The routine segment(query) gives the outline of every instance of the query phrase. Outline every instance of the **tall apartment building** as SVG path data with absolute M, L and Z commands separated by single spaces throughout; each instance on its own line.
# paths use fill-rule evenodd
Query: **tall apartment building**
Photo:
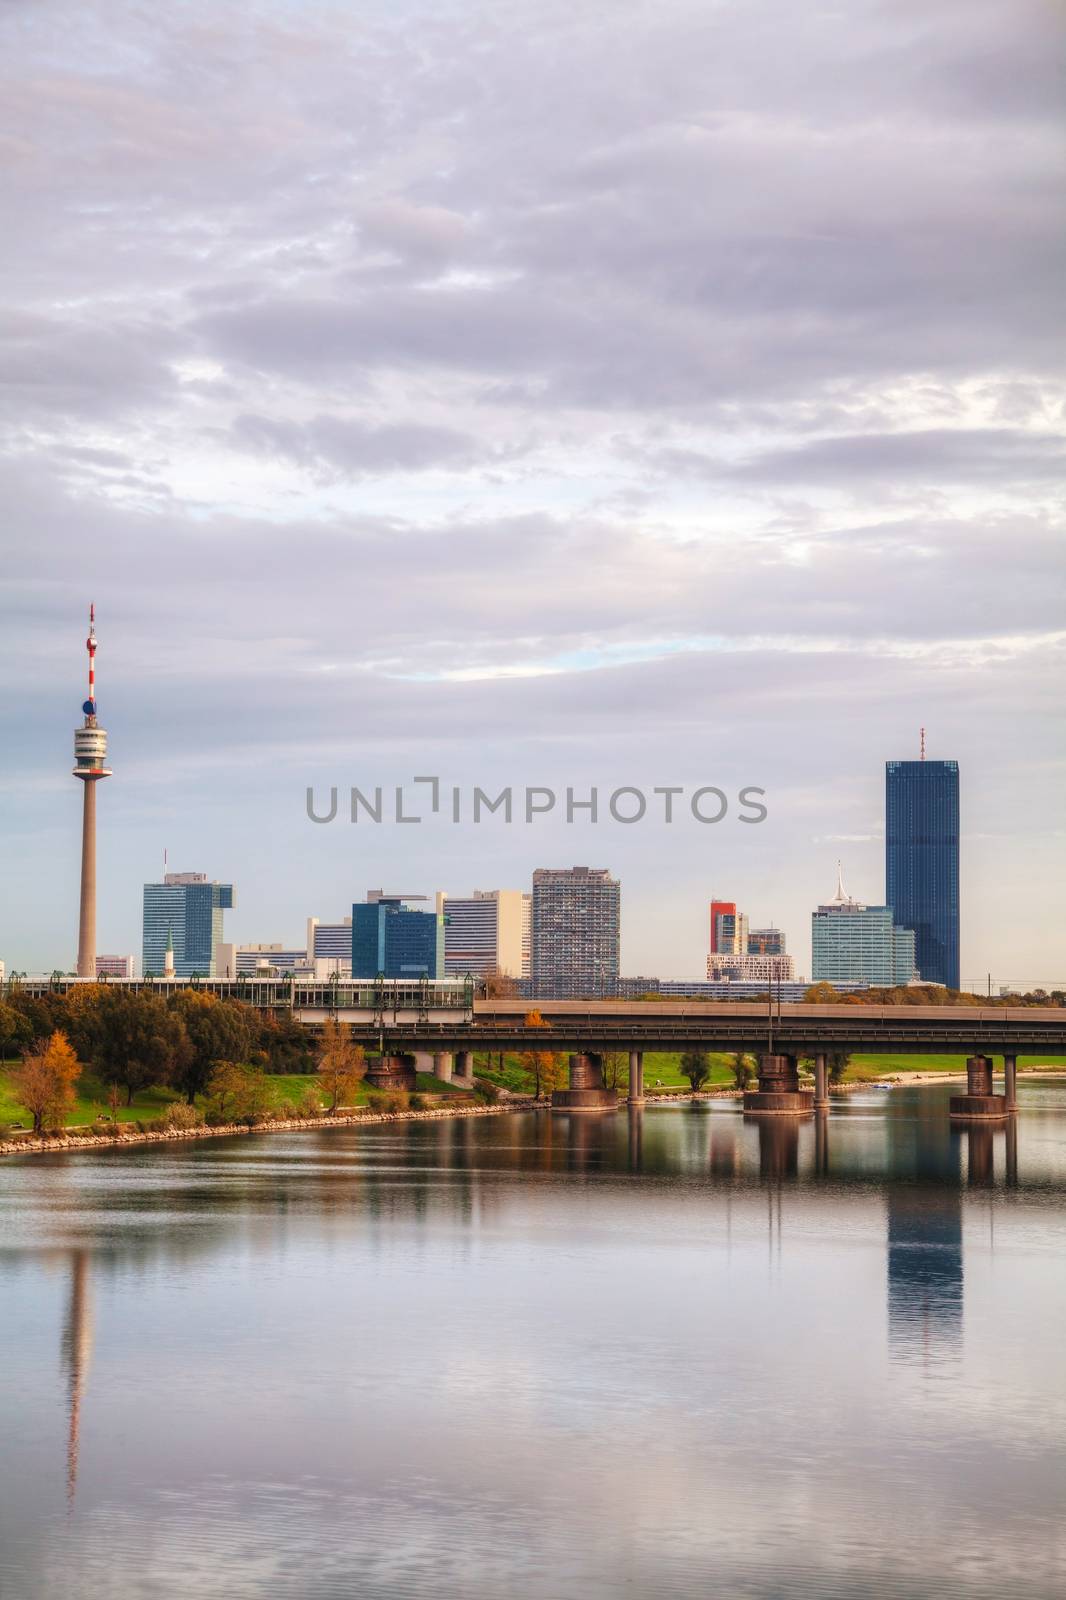
M 406 901 L 425 897 L 387 895 L 376 889 L 368 892 L 367 902 L 353 905 L 351 928 L 351 974 L 353 978 L 372 978 L 380 974 L 390 978 L 444 978 L 444 916 L 438 912 L 413 909 Z
M 917 967 L 924 981 L 960 988 L 959 800 L 959 770 L 957 761 L 923 759 L 915 761 L 890 761 L 886 763 L 886 898 L 898 923 L 915 930 Z
M 208 880 L 204 873 L 166 873 L 162 882 L 145 884 L 143 893 L 142 972 L 162 975 L 169 934 L 172 943 L 175 976 L 217 977 L 216 947 L 223 942 L 223 912 L 234 905 L 233 885 Z
M 915 936 L 913 930 L 897 926 L 891 906 L 868 906 L 847 896 L 839 873 L 835 898 L 812 913 L 812 980 L 833 983 L 865 983 L 875 987 L 892 987 L 911 983 L 916 975 Z
M 541 998 L 612 995 L 618 984 L 620 954 L 620 884 L 607 869 L 576 867 L 569 869 L 537 869 L 533 875 L 532 910 L 532 986 L 534 995 Z
M 475 891 L 468 897 L 438 896 L 438 910 L 444 914 L 446 974 L 460 976 L 470 973 L 478 977 L 493 972 L 515 978 L 529 977 L 530 973 L 530 939 L 531 895 L 517 890 Z
M 771 927 L 767 928 L 749 929 L 747 939 L 747 950 L 750 955 L 784 956 L 786 952 L 786 942 L 783 930 Z
M 748 949 L 748 915 L 738 912 L 736 903 L 712 900 L 710 908 L 710 953 L 737 956 L 746 954 Z

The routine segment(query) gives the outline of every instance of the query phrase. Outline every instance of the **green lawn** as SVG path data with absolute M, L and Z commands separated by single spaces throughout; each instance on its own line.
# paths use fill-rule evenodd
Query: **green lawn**
M 932 1054 L 865 1054 L 853 1056 L 845 1079 L 853 1081 L 872 1081 L 883 1076 L 919 1072 L 965 1072 L 965 1056 Z M 532 1092 L 532 1080 L 522 1066 L 519 1053 L 504 1053 L 502 1069 L 496 1052 L 490 1057 L 479 1053 L 475 1058 L 476 1075 L 518 1092 Z M 678 1053 L 646 1052 L 644 1058 L 644 1079 L 646 1092 L 660 1086 L 667 1089 L 688 1088 L 688 1080 L 681 1075 Z M 731 1055 L 710 1053 L 711 1073 L 707 1087 L 732 1085 Z M 1066 1056 L 1018 1056 L 1018 1068 L 1040 1065 L 1066 1067 Z M 994 1058 L 997 1070 L 1001 1069 L 1001 1058 Z
M 81 1081 L 74 1112 L 68 1119 L 67 1126 L 77 1126 L 93 1122 L 98 1116 L 110 1116 L 105 1087 L 86 1075 Z M 163 1115 L 167 1106 L 180 1096 L 167 1088 L 151 1088 L 138 1093 L 130 1107 L 121 1106 L 117 1113 L 119 1121 L 134 1121 L 155 1119 Z M 316 1086 L 315 1074 L 267 1074 L 267 1080 L 273 1091 L 275 1108 L 299 1104 L 308 1089 Z M 0 1070 L 0 1124 L 19 1123 L 28 1128 L 33 1120 L 14 1100 L 10 1070 L 16 1063 L 9 1060 Z M 465 1092 L 459 1087 L 439 1080 L 432 1075 L 419 1073 L 416 1080 L 416 1093 L 440 1095 Z M 364 1081 L 358 1086 L 355 1105 L 366 1104 L 371 1093 Z
M 854 1056 L 846 1078 L 855 1081 L 873 1081 L 882 1076 L 920 1072 L 964 1072 L 964 1055 L 914 1054 L 872 1054 Z M 519 1093 L 531 1092 L 533 1085 L 517 1053 L 505 1053 L 501 1069 L 496 1053 L 489 1057 L 479 1053 L 475 1057 L 475 1075 Z M 647 1052 L 644 1058 L 645 1090 L 687 1088 L 676 1053 Z M 81 1082 L 75 1109 L 68 1121 L 69 1126 L 85 1125 L 108 1112 L 106 1087 L 87 1076 Z M 152 1088 L 137 1093 L 131 1106 L 120 1106 L 117 1116 L 123 1122 L 158 1118 L 178 1095 L 165 1088 Z M 276 1108 L 299 1104 L 309 1087 L 315 1087 L 315 1074 L 268 1074 Z M 0 1125 L 19 1122 L 28 1127 L 31 1118 L 14 1101 L 10 1072 L 15 1063 L 9 1060 L 0 1070 Z M 731 1056 L 712 1053 L 708 1087 L 732 1084 Z M 460 1087 L 419 1072 L 416 1082 L 416 1093 L 443 1095 L 465 1092 Z M 1029 1056 L 1018 1056 L 1018 1068 L 1040 1066 L 1066 1068 L 1066 1056 Z M 364 1082 L 358 1086 L 355 1105 L 365 1105 L 372 1092 Z M 1001 1058 L 993 1058 L 998 1071 L 1001 1067 Z

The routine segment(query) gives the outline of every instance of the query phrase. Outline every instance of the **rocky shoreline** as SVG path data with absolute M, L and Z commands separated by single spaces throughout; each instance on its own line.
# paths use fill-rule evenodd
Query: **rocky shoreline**
M 378 1111 L 356 1111 L 318 1118 L 288 1118 L 251 1123 L 241 1123 L 150 1131 L 133 1128 L 129 1133 L 122 1131 L 124 1124 L 115 1124 L 115 1131 L 102 1134 L 68 1132 L 48 1137 L 33 1136 L 0 1141 L 0 1156 L 60 1152 L 98 1148 L 113 1148 L 211 1138 L 357 1126 L 406 1121 L 424 1121 L 448 1118 L 496 1115 L 513 1110 L 532 1109 L 535 1103 L 531 1098 L 516 1097 L 494 1104 L 462 1105 L 390 1112 Z

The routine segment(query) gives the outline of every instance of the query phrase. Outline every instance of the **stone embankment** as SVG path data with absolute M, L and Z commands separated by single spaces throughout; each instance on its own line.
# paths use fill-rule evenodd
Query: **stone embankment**
M 498 1104 L 436 1107 L 421 1110 L 377 1111 L 355 1111 L 317 1118 L 299 1118 L 161 1130 L 145 1131 L 135 1128 L 125 1133 L 122 1124 L 115 1124 L 115 1131 L 102 1134 L 69 1130 L 57 1136 L 37 1137 L 30 1135 L 0 1141 L 0 1156 L 33 1153 L 54 1153 L 93 1148 L 111 1148 L 209 1138 L 359 1126 L 407 1121 L 425 1121 L 449 1118 L 494 1115 L 509 1111 L 532 1108 L 533 1100 L 516 1096 Z

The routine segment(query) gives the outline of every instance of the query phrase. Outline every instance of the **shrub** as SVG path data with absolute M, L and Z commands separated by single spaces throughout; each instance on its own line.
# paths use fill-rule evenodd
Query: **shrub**
M 390 1113 L 395 1113 L 407 1110 L 409 1103 L 409 1096 L 406 1091 L 397 1090 L 384 1093 L 382 1109 Z
M 308 1084 L 302 1092 L 294 1110 L 299 1116 L 307 1118 L 316 1118 L 323 1115 L 323 1107 L 321 1097 L 317 1087 Z
M 167 1109 L 161 1120 L 163 1128 L 169 1131 L 187 1131 L 204 1125 L 204 1114 L 199 1108 L 181 1101 L 174 1101 Z
M 497 1104 L 500 1099 L 500 1090 L 499 1086 L 486 1080 L 479 1082 L 478 1095 L 485 1104 Z
M 411 1110 L 420 1111 L 426 1109 L 427 1102 L 425 1094 L 420 1093 L 412 1093 L 409 1098 L 409 1106 Z

